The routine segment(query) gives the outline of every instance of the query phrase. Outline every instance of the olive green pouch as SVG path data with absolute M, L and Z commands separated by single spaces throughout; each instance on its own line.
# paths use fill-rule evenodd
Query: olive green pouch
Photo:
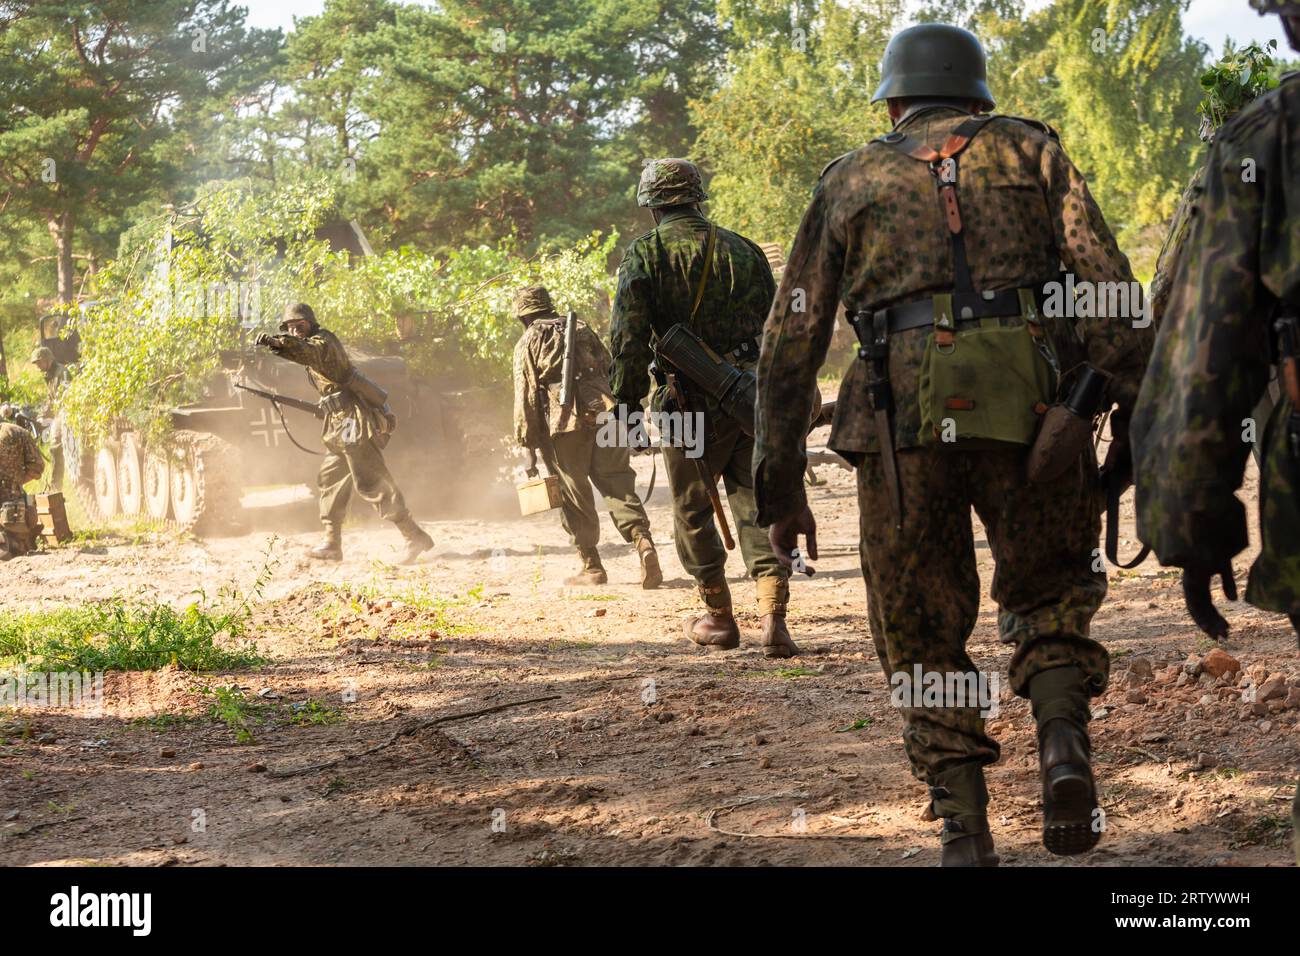
M 920 425 L 919 441 L 928 446 L 973 439 L 1023 445 L 1032 445 L 1042 414 L 1053 399 L 1055 386 L 1053 369 L 1048 359 L 1052 348 L 1032 308 L 1011 319 L 985 318 L 958 331 L 953 320 L 952 296 L 935 297 L 935 324 L 927 342 L 919 377 Z

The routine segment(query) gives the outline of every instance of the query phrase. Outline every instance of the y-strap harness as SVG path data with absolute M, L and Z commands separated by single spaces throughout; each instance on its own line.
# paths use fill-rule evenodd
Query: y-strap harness
M 958 196 L 957 158 L 996 114 L 970 117 L 959 124 L 938 150 L 899 131 L 892 132 L 876 140 L 913 159 L 927 164 L 936 181 L 940 206 L 952 241 L 955 288 L 950 307 L 943 310 L 935 299 L 927 299 L 884 310 L 870 311 L 850 310 L 848 319 L 860 342 L 859 358 L 870 363 L 867 391 L 874 413 L 887 493 L 895 526 L 902 529 L 902 504 L 891 420 L 894 404 L 889 375 L 889 335 L 933 323 L 936 347 L 952 348 L 957 325 L 955 313 L 967 322 L 988 316 L 1014 314 L 1024 306 L 1019 290 L 979 295 L 973 289 Z

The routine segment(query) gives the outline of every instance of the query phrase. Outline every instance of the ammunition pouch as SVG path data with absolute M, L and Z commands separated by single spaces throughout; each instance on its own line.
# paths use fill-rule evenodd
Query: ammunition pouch
M 335 392 L 322 397 L 319 402 L 319 406 L 327 415 L 339 413 L 343 412 L 348 409 L 347 396 L 345 392 Z
M 684 325 L 676 324 L 657 341 L 657 354 L 693 386 L 714 400 L 725 415 L 736 421 L 745 434 L 753 437 L 756 396 L 756 377 L 752 371 L 739 368 L 731 362 L 738 356 L 743 360 L 750 355 L 757 357 L 757 344 L 751 339 L 722 356 Z

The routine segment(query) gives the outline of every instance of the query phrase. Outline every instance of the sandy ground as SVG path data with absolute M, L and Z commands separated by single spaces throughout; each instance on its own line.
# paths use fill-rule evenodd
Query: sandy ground
M 230 589 L 247 593 L 268 555 L 275 566 L 248 628 L 267 665 L 233 674 L 109 675 L 103 714 L 51 709 L 0 712 L 0 864 L 829 864 L 930 866 L 938 861 L 937 823 L 922 820 L 925 796 L 902 755 L 899 720 L 865 631 L 865 596 L 856 556 L 857 511 L 850 472 L 826 466 L 811 498 L 822 528 L 817 576 L 794 581 L 789 624 L 805 655 L 791 662 L 766 661 L 758 650 L 754 591 L 736 555 L 731 566 L 744 645 L 734 652 L 707 653 L 679 637 L 696 597 L 673 552 L 662 470 L 650 508 L 669 581 L 657 592 L 638 588 L 634 553 L 605 524 L 608 586 L 573 590 L 561 583 L 576 567 L 554 513 L 519 519 L 426 523 L 438 546 L 413 569 L 392 566 L 399 539 L 390 528 L 359 523 L 346 533 L 344 563 L 323 567 L 304 557 L 315 538 L 311 501 L 281 504 L 276 532 L 198 542 L 171 534 L 119 534 L 4 565 L 0 605 L 6 609 L 138 595 L 176 603 Z M 1005 865 L 1284 865 L 1290 861 L 1288 808 L 1300 759 L 1300 658 L 1287 623 L 1241 604 L 1224 608 L 1233 632 L 1225 647 L 1247 674 L 1232 684 L 1182 672 L 1212 647 L 1183 616 L 1178 578 L 1150 561 L 1134 572 L 1112 572 L 1110 596 L 1093 626 L 1114 657 L 1111 690 L 1096 702 L 1095 758 L 1108 829 L 1098 850 L 1067 862 L 1050 856 L 1039 844 L 1040 802 L 1033 728 L 1026 702 L 1005 696 L 992 726 L 1004 756 L 989 772 L 992 829 Z M 978 666 L 1005 671 L 1009 651 L 995 640 L 995 608 L 986 596 L 970 648 Z M 213 687 L 236 685 L 250 701 L 247 742 L 210 713 Z M 1282 678 L 1283 694 L 1271 702 L 1243 702 L 1243 690 Z M 993 567 L 986 542 L 976 533 L 985 594 Z M 434 724 L 432 720 L 501 706 L 496 712 Z M 1121 550 L 1134 548 L 1130 510 Z M 636 461 L 644 489 L 650 462 Z

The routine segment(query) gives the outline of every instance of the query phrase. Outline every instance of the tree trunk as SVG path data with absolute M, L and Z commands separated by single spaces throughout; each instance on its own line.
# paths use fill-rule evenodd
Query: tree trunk
M 75 225 L 73 215 L 69 210 L 56 217 L 50 218 L 47 222 L 48 230 L 55 243 L 57 272 L 57 290 L 58 300 L 63 304 L 71 304 L 74 299 L 73 235 Z

